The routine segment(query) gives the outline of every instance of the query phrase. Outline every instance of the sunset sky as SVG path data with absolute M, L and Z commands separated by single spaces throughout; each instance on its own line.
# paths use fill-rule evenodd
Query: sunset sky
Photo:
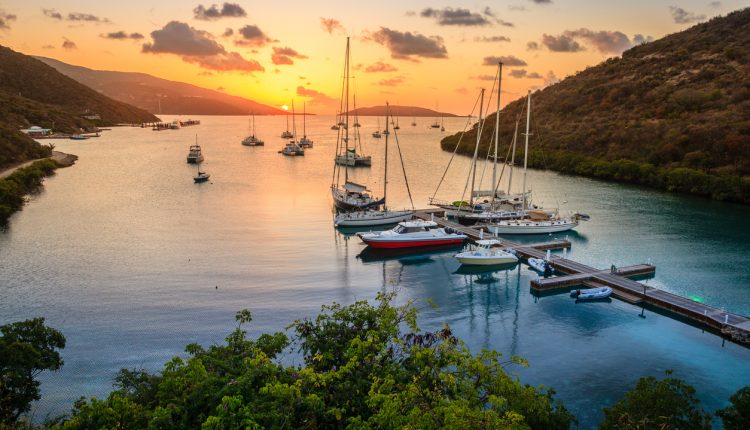
M 377 2 L 327 1 L 255 1 L 205 2 L 129 0 L 121 2 L 72 0 L 64 1 L 0 1 L 0 43 L 24 54 L 52 57 L 68 63 L 96 69 L 143 72 L 237 95 L 276 107 L 306 99 L 309 110 L 320 114 L 333 113 L 338 104 L 346 35 L 352 38 L 353 83 L 360 107 L 381 104 L 415 105 L 460 114 L 469 113 L 479 87 L 491 88 L 497 58 L 504 58 L 503 104 L 519 97 L 529 88 L 538 88 L 616 55 L 635 44 L 682 30 L 700 22 L 750 5 L 750 1 L 730 0 L 632 0 L 625 2 L 567 0 L 455 1 L 443 2 L 382 0 Z

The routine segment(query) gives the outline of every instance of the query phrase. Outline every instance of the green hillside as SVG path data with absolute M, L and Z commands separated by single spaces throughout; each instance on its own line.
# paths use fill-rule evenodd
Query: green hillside
M 29 159 L 38 158 L 47 154 L 48 150 L 17 130 L 35 125 L 63 132 L 76 132 L 119 123 L 136 123 L 144 121 L 154 121 L 158 119 L 147 112 L 124 103 L 115 101 L 61 74 L 51 67 L 31 57 L 16 52 L 6 47 L 0 46 L 0 167 L 15 164 Z M 102 119 L 93 121 L 82 118 L 86 114 L 98 114 Z
M 530 165 L 539 168 L 548 168 L 567 173 L 641 184 L 657 188 L 750 203 L 750 9 L 744 9 L 624 52 L 621 58 L 613 58 L 532 94 L 532 147 L 530 151 Z M 519 99 L 508 105 L 500 114 L 500 133 L 503 143 L 511 140 L 516 119 L 523 112 L 525 99 Z M 472 153 L 476 135 L 473 129 L 462 141 L 459 151 L 466 154 Z M 485 152 L 494 131 L 495 119 L 491 115 L 482 137 Z M 459 135 L 445 137 L 441 144 L 443 149 L 453 151 Z

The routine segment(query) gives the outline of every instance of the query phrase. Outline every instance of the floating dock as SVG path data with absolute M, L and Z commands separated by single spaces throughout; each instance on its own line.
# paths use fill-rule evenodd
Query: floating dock
M 563 257 L 552 255 L 549 263 L 556 271 L 566 274 L 562 276 L 532 280 L 531 285 L 532 290 L 541 292 L 574 287 L 580 285 L 590 288 L 607 286 L 613 289 L 613 296 L 629 303 L 647 305 L 667 311 L 685 318 L 697 325 L 719 332 L 731 341 L 750 347 L 750 318 L 729 312 L 643 284 L 628 278 L 633 277 L 654 275 L 656 268 L 651 264 L 642 264 L 618 268 L 614 266 L 607 270 L 600 270 Z M 570 242 L 560 240 L 531 245 L 523 244 L 492 235 L 474 227 L 469 227 L 444 219 L 445 210 L 439 209 L 431 210 L 418 210 L 414 217 L 425 220 L 431 220 L 442 226 L 465 234 L 473 241 L 490 238 L 497 239 L 501 247 L 512 249 L 522 258 L 546 258 L 546 249 L 555 249 L 570 248 Z

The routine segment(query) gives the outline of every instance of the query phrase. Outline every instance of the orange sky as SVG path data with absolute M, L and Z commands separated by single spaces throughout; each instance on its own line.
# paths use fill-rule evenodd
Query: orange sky
M 366 106 L 385 103 L 419 106 L 468 115 L 479 87 L 491 88 L 495 67 L 483 65 L 486 57 L 504 58 L 503 104 L 516 98 L 530 88 L 537 88 L 615 55 L 635 43 L 678 31 L 711 17 L 750 5 L 749 1 L 658 1 L 630 0 L 626 6 L 620 2 L 561 0 L 520 0 L 477 3 L 465 1 L 446 2 L 382 0 L 378 2 L 310 1 L 232 1 L 224 3 L 131 0 L 127 1 L 0 1 L 0 43 L 27 54 L 52 57 L 65 62 L 97 69 L 145 72 L 166 79 L 186 82 L 212 89 L 218 89 L 277 107 L 290 102 L 306 100 L 310 111 L 321 114 L 333 113 L 338 104 L 346 36 L 352 36 L 353 76 L 359 105 Z

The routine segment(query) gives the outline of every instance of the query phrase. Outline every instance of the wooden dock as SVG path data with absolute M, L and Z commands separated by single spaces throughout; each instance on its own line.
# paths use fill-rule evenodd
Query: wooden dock
M 549 263 L 556 271 L 566 274 L 563 276 L 540 279 L 531 281 L 531 289 L 541 292 L 573 287 L 579 285 L 591 288 L 607 286 L 613 289 L 613 296 L 629 303 L 649 305 L 683 317 L 696 324 L 719 332 L 730 340 L 739 344 L 750 346 L 750 317 L 735 314 L 664 291 L 643 284 L 628 278 L 633 277 L 654 275 L 656 269 L 654 265 L 644 264 L 617 268 L 613 266 L 608 270 L 600 270 L 566 258 L 551 256 Z M 434 210 L 420 210 L 415 213 L 416 218 L 434 221 L 443 227 L 450 228 L 465 234 L 473 241 L 490 238 L 498 240 L 502 247 L 512 249 L 522 258 L 546 258 L 546 249 L 555 249 L 570 248 L 570 242 L 558 240 L 541 244 L 522 244 L 486 233 L 477 228 L 469 227 L 444 219 L 444 211 L 440 209 Z

